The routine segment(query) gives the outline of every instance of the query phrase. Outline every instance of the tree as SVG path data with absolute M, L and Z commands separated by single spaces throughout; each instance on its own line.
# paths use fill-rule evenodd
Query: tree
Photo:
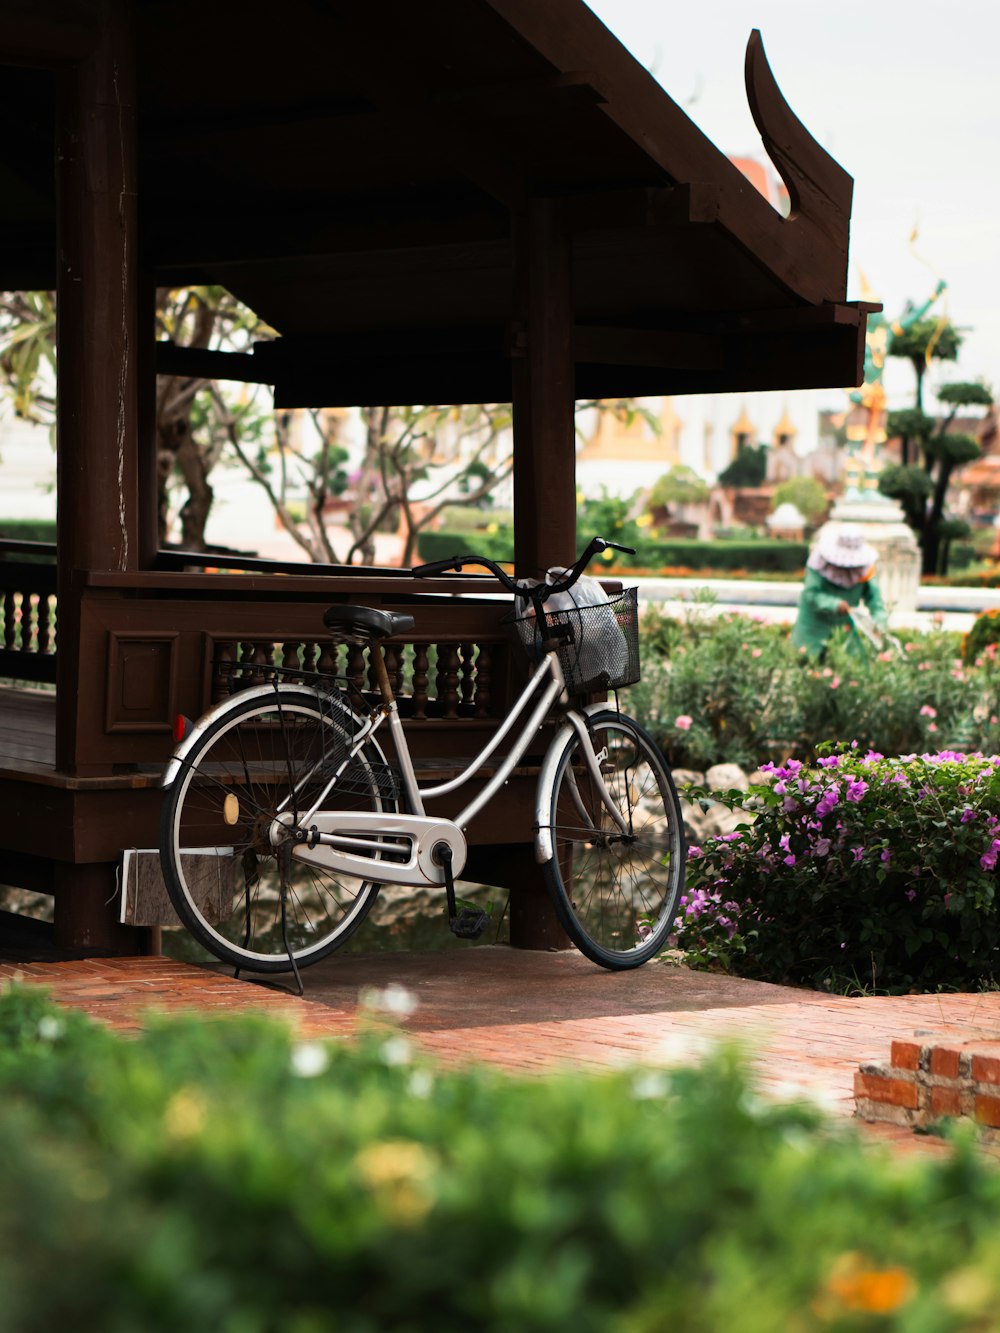
M 968 533 L 967 524 L 946 514 L 947 491 L 955 469 L 979 457 L 981 452 L 978 441 L 970 434 L 952 430 L 960 408 L 990 408 L 994 397 L 986 385 L 976 382 L 955 382 L 938 389 L 937 398 L 949 409 L 937 419 L 925 415 L 919 405 L 905 412 L 889 414 L 888 427 L 891 436 L 898 432 L 905 443 L 902 463 L 885 467 L 879 477 L 879 488 L 882 493 L 899 500 L 907 520 L 916 532 L 922 549 L 922 571 L 926 574 L 946 573 L 949 548 L 953 540 Z M 920 456 L 920 462 L 910 461 L 911 452 Z
M 806 519 L 809 526 L 815 526 L 825 517 L 830 503 L 826 488 L 815 476 L 797 476 L 782 483 L 776 488 L 773 500 L 775 510 L 783 503 L 792 503 Z
M 179 511 L 182 548 L 202 551 L 213 498 L 212 473 L 223 460 L 237 461 L 264 490 L 282 527 L 311 561 L 336 563 L 373 562 L 378 531 L 400 531 L 403 538 L 402 564 L 412 564 L 419 535 L 449 505 L 484 506 L 512 472 L 511 405 L 409 405 L 360 409 L 364 437 L 357 472 L 349 473 L 350 452 L 340 438 L 344 415 L 316 410 L 304 414 L 308 429 L 301 431 L 292 413 L 274 411 L 270 393 L 263 386 L 229 384 L 197 377 L 174 375 L 157 378 L 156 417 L 159 540 L 166 541 L 178 487 L 185 492 Z M 33 421 L 55 421 L 55 308 L 52 293 L 12 293 L 0 300 L 0 383 L 19 414 Z M 254 341 L 274 337 L 273 331 L 221 286 L 157 291 L 157 335 L 178 346 L 246 353 Z M 343 517 L 350 536 L 346 548 L 336 551 L 330 529 L 330 501 L 350 495 L 352 502 Z M 630 400 L 578 403 L 580 413 L 592 408 L 614 413 L 627 423 L 649 415 Z
M 648 508 L 653 509 L 666 509 L 673 505 L 681 506 L 704 503 L 709 499 L 710 487 L 703 477 L 688 465 L 675 464 L 655 482 L 648 496 Z
M 723 487 L 750 488 L 762 485 L 766 477 L 767 463 L 767 446 L 741 445 L 736 457 L 718 476 L 718 483 Z
M 923 412 L 923 389 L 924 377 L 932 360 L 946 361 L 956 361 L 962 341 L 962 335 L 949 320 L 924 318 L 892 332 L 888 348 L 888 355 L 908 360 L 912 365 L 916 378 L 915 409 Z

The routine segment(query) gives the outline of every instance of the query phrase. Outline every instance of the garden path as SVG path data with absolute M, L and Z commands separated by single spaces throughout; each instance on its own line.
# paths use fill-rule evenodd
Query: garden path
M 595 1070 L 635 1063 L 665 1067 L 696 1060 L 718 1041 L 745 1045 L 761 1093 L 782 1100 L 812 1099 L 833 1115 L 850 1116 L 854 1112 L 853 1077 L 860 1064 L 887 1060 L 891 1041 L 934 1032 L 956 1041 L 1000 1034 L 1000 993 L 847 998 L 690 971 L 661 959 L 634 973 L 606 973 L 575 953 L 529 953 L 495 946 L 428 954 L 344 954 L 307 971 L 304 1000 L 224 973 L 163 958 L 111 959 L 0 965 L 0 977 L 47 985 L 57 1003 L 76 1007 L 124 1032 L 137 1031 L 148 1011 L 219 1013 L 261 1012 L 291 1019 L 304 1037 L 351 1037 L 364 1011 L 361 995 L 397 982 L 417 999 L 415 1011 L 400 1020 L 416 1045 L 444 1065 L 480 1061 L 519 1073 L 567 1066 Z M 907 1149 L 946 1152 L 940 1141 L 889 1126 L 864 1126 L 865 1133 Z

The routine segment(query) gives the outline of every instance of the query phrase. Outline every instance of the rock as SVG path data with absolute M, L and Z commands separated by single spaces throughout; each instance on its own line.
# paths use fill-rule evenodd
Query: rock
M 722 791 L 736 789 L 746 791 L 749 786 L 749 779 L 746 773 L 737 765 L 733 763 L 723 763 L 715 765 L 708 770 L 705 776 L 705 784 L 710 790 Z

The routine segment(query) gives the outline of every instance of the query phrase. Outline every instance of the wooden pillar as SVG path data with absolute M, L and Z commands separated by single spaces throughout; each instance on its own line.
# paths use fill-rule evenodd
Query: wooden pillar
M 525 354 L 513 362 L 513 420 L 514 454 L 513 489 L 516 566 L 520 574 L 537 574 L 552 564 L 570 564 L 575 557 L 576 530 L 575 425 L 575 367 L 572 341 L 573 321 L 570 242 L 557 201 L 532 198 L 514 224 L 515 276 L 522 325 L 526 336 Z
M 80 652 L 82 581 L 87 571 L 124 572 L 138 568 L 137 407 L 137 282 L 135 59 L 133 0 L 95 0 L 96 25 L 93 43 L 79 61 L 59 68 L 56 127 L 57 257 L 57 556 L 58 626 L 56 763 L 61 770 L 80 774 L 96 771 L 77 762 L 81 684 L 88 673 L 104 673 L 105 663 Z M 71 952 L 141 952 L 148 948 L 147 933 L 118 925 L 113 865 L 59 864 L 57 874 L 54 931 L 59 948 Z
M 57 116 L 57 337 L 58 359 L 57 418 L 57 512 L 59 639 L 57 695 L 57 765 L 68 772 L 76 770 L 77 682 L 81 673 L 103 667 L 79 659 L 80 574 L 86 571 L 129 571 L 137 568 L 136 291 L 137 256 L 136 207 L 135 59 L 131 0 L 100 0 L 100 29 L 86 58 L 59 71 Z
M 515 280 L 521 324 L 527 337 L 523 355 L 513 362 L 514 504 L 515 558 L 518 575 L 537 576 L 552 564 L 567 565 L 575 558 L 576 535 L 575 416 L 575 376 L 570 242 L 560 206 L 553 200 L 530 198 L 523 212 L 514 221 Z M 532 848 L 517 849 L 518 864 L 510 904 L 511 944 L 519 948 L 546 949 L 570 947 L 545 890 L 542 872 L 534 861 Z

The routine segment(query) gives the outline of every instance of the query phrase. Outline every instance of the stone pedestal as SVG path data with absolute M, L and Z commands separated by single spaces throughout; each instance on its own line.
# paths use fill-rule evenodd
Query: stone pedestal
M 864 498 L 845 495 L 834 507 L 829 521 L 816 535 L 818 540 L 823 532 L 848 524 L 860 527 L 866 540 L 878 551 L 877 578 L 879 588 L 888 611 L 915 611 L 920 581 L 921 553 L 915 534 L 905 520 L 899 502 L 880 495 L 865 494 Z

